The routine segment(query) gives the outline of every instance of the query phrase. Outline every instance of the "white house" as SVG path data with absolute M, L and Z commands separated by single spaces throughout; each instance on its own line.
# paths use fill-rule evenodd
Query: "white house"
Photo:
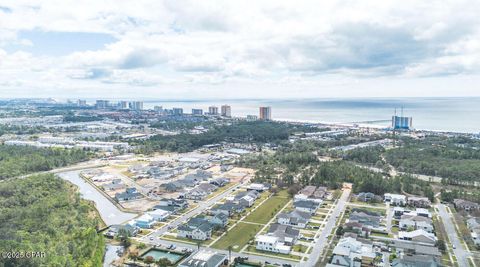
M 384 201 L 387 202 L 388 202 L 393 205 L 400 206 L 404 206 L 406 203 L 406 196 L 404 195 L 387 193 L 385 194 L 384 195 Z
M 146 213 L 153 217 L 156 221 L 164 221 L 170 216 L 170 212 L 169 212 L 165 210 L 160 209 L 156 209 L 156 210 Z
M 359 241 L 352 237 L 345 237 L 340 239 L 333 251 L 333 254 L 331 262 L 328 266 L 347 266 L 352 267 L 369 266 L 373 266 L 372 263 L 376 255 L 371 244 L 363 243 Z
M 415 230 L 422 229 L 429 233 L 433 233 L 434 229 L 432 224 L 432 220 L 426 217 L 413 215 L 405 214 L 407 215 L 402 215 L 400 220 L 399 223 L 399 228 L 403 230 L 406 230 L 410 228 Z
M 141 228 L 152 228 L 156 221 L 155 220 L 152 216 L 148 214 L 145 214 L 134 220 L 135 221 L 135 225 Z
M 285 254 L 289 254 L 291 249 L 291 246 L 286 245 L 282 242 L 280 242 L 279 237 L 274 236 L 270 235 L 260 235 L 256 237 L 256 249 L 259 250 L 272 252 L 277 253 Z

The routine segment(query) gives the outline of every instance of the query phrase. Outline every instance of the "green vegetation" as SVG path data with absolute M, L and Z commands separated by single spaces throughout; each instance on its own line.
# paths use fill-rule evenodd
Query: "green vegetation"
M 268 223 L 270 219 L 274 217 L 276 213 L 288 203 L 289 199 L 285 197 L 279 196 L 272 196 L 253 212 L 246 217 L 243 221 L 264 224 Z
M 82 150 L 74 149 L 61 149 L 57 148 L 53 149 L 47 148 L 40 148 L 16 146 L 12 146 L 0 145 L 0 180 L 11 177 L 14 177 L 35 172 L 52 170 L 51 169 L 65 166 L 88 159 L 89 155 L 88 153 Z
M 177 135 L 170 135 L 166 136 L 158 135 L 140 143 L 139 153 L 149 153 L 163 150 L 183 152 L 191 151 L 205 145 L 223 142 L 250 142 L 257 143 L 276 142 L 288 139 L 289 135 L 293 132 L 304 127 L 291 125 L 286 123 L 259 121 L 250 122 L 240 121 L 228 125 L 214 126 L 205 133 L 197 134 L 182 133 Z
M 212 247 L 219 249 L 224 249 L 232 245 L 232 250 L 237 252 L 241 250 L 250 240 L 254 238 L 256 233 L 260 230 L 262 226 L 260 225 L 239 222 L 233 229 L 228 231 L 222 238 L 215 243 Z
M 0 183 L 0 241 L 0 251 L 4 252 L 11 251 L 32 251 L 45 252 L 45 257 L 14 259 L 0 258 L 0 266 L 101 266 L 105 247 L 103 237 L 96 232 L 96 228 L 99 224 L 96 211 L 90 203 L 81 199 L 74 186 L 50 174 L 26 177 L 28 178 L 4 181 Z
M 400 171 L 435 176 L 444 177 L 443 182 L 447 184 L 455 184 L 472 185 L 480 176 L 480 142 L 464 138 L 451 138 L 431 136 L 422 140 L 404 139 L 402 147 L 386 151 L 385 156 L 386 160 Z

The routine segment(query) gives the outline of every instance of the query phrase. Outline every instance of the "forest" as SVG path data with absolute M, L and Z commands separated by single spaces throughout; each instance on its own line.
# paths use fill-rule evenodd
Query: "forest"
M 251 122 L 243 121 L 237 121 L 227 125 L 214 126 L 204 133 L 198 134 L 180 133 L 182 134 L 165 136 L 159 135 L 155 136 L 139 144 L 139 153 L 149 153 L 163 150 L 181 152 L 187 152 L 201 147 L 205 145 L 223 142 L 254 143 L 262 143 L 283 141 L 288 140 L 290 134 L 296 131 L 305 130 L 305 126 L 297 126 L 285 123 L 275 122 L 255 121 Z
M 65 166 L 88 159 L 90 155 L 86 151 L 75 149 L 45 148 L 40 148 L 21 146 L 14 146 L 0 145 L 0 180 L 11 177 L 19 176 L 35 172 L 52 170 L 51 169 Z
M 462 138 L 448 138 L 428 137 L 424 140 L 404 140 L 404 144 L 400 147 L 395 149 L 387 150 L 384 155 L 386 160 L 400 171 L 419 174 L 443 177 L 446 184 L 471 185 L 480 178 L 480 144 L 476 141 L 469 141 Z
M 72 266 L 101 266 L 103 258 L 105 245 L 103 237 L 95 232 L 100 222 L 92 204 L 80 198 L 79 194 L 74 186 L 56 177 L 52 174 L 42 174 L 19 179 L 8 180 L 0 183 L 0 241 L 0 251 L 5 252 L 15 251 L 20 252 L 44 252 L 45 257 L 16 259 L 0 258 L 0 266 L 20 267 L 39 266 L 67 267 Z

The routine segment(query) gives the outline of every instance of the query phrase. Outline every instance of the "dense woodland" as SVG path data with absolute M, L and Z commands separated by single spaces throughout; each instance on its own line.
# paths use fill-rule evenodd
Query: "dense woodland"
M 50 174 L 45 174 L 27 177 L 23 179 L 7 180 L 0 183 L 0 251 L 4 252 L 13 251 L 32 251 L 45 252 L 45 257 L 28 259 L 12 259 L 0 258 L 0 266 L 51 266 L 55 267 L 82 266 L 101 266 L 104 253 L 104 241 L 102 236 L 96 233 L 96 229 L 99 224 L 94 207 L 88 202 L 81 199 L 74 186 Z
M 242 143 L 247 142 L 259 143 L 276 142 L 287 140 L 292 132 L 300 130 L 305 130 L 306 128 L 302 126 L 294 126 L 290 124 L 275 122 L 256 121 L 252 122 L 240 121 L 227 125 L 215 126 L 206 132 L 199 134 L 192 134 L 184 133 L 176 135 L 163 136 L 159 135 L 153 137 L 139 144 L 139 152 L 144 153 L 149 153 L 164 150 L 182 152 L 187 152 L 201 147 L 205 145 L 223 142 L 238 142 Z
M 395 167 L 400 171 L 435 176 L 439 176 L 444 178 L 445 183 L 450 184 L 463 184 L 467 185 L 471 184 L 475 181 L 479 182 L 480 172 L 480 142 L 474 140 L 462 138 L 450 138 L 428 137 L 424 140 L 414 140 L 408 139 L 404 140 L 404 144 L 399 148 L 389 150 L 384 154 L 387 162 Z
M 46 171 L 59 167 L 67 166 L 67 165 L 85 160 L 89 158 L 89 153 L 85 151 L 76 149 L 44 148 L 40 148 L 17 146 L 12 146 L 0 145 L 0 180 L 11 177 L 14 177 L 35 172 Z

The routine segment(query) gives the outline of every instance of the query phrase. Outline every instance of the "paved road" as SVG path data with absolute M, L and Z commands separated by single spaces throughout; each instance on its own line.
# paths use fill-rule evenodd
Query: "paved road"
M 262 263 L 267 262 L 273 264 L 277 263 L 281 265 L 285 264 L 289 264 L 293 266 L 297 266 L 298 262 L 287 260 L 275 258 L 264 256 L 250 254 L 233 252 L 232 250 L 231 256 L 232 260 L 236 257 L 248 257 L 249 261 L 258 262 Z M 141 240 L 142 242 L 151 244 L 152 245 L 160 245 L 164 247 L 168 247 L 169 245 L 173 244 L 177 246 L 176 250 L 181 250 L 181 248 L 188 248 L 192 249 L 196 251 L 197 249 L 197 245 L 189 244 L 173 241 L 167 240 L 163 240 L 158 238 L 154 238 L 154 240 Z M 207 250 L 225 254 L 228 256 L 228 251 L 219 249 L 209 248 L 203 248 Z
M 436 205 L 439 212 L 440 217 L 441 217 L 447 234 L 451 244 L 457 247 L 453 251 L 457 259 L 459 266 L 470 266 L 468 261 L 468 257 L 470 257 L 470 253 L 464 249 L 455 229 L 454 223 L 451 216 L 447 211 L 445 205 L 440 203 Z
M 190 211 L 186 213 L 181 215 L 177 218 L 170 222 L 166 225 L 160 228 L 155 231 L 144 237 L 145 242 L 149 241 L 150 237 L 158 238 L 164 234 L 169 231 L 169 227 L 172 229 L 177 227 L 181 224 L 185 223 L 190 218 L 200 214 L 212 206 L 217 202 L 224 198 L 238 188 L 244 184 L 239 183 L 218 195 L 208 200 L 202 201 L 199 203 L 197 207 Z
M 350 194 L 351 189 L 344 189 L 344 190 L 334 210 L 327 221 L 323 230 L 320 235 L 316 240 L 316 242 L 310 255 L 306 261 L 299 264 L 298 266 L 305 267 L 313 267 L 319 260 L 328 241 L 327 237 L 332 231 L 336 224 L 338 218 L 340 214 L 344 211 L 346 204 L 348 198 Z

